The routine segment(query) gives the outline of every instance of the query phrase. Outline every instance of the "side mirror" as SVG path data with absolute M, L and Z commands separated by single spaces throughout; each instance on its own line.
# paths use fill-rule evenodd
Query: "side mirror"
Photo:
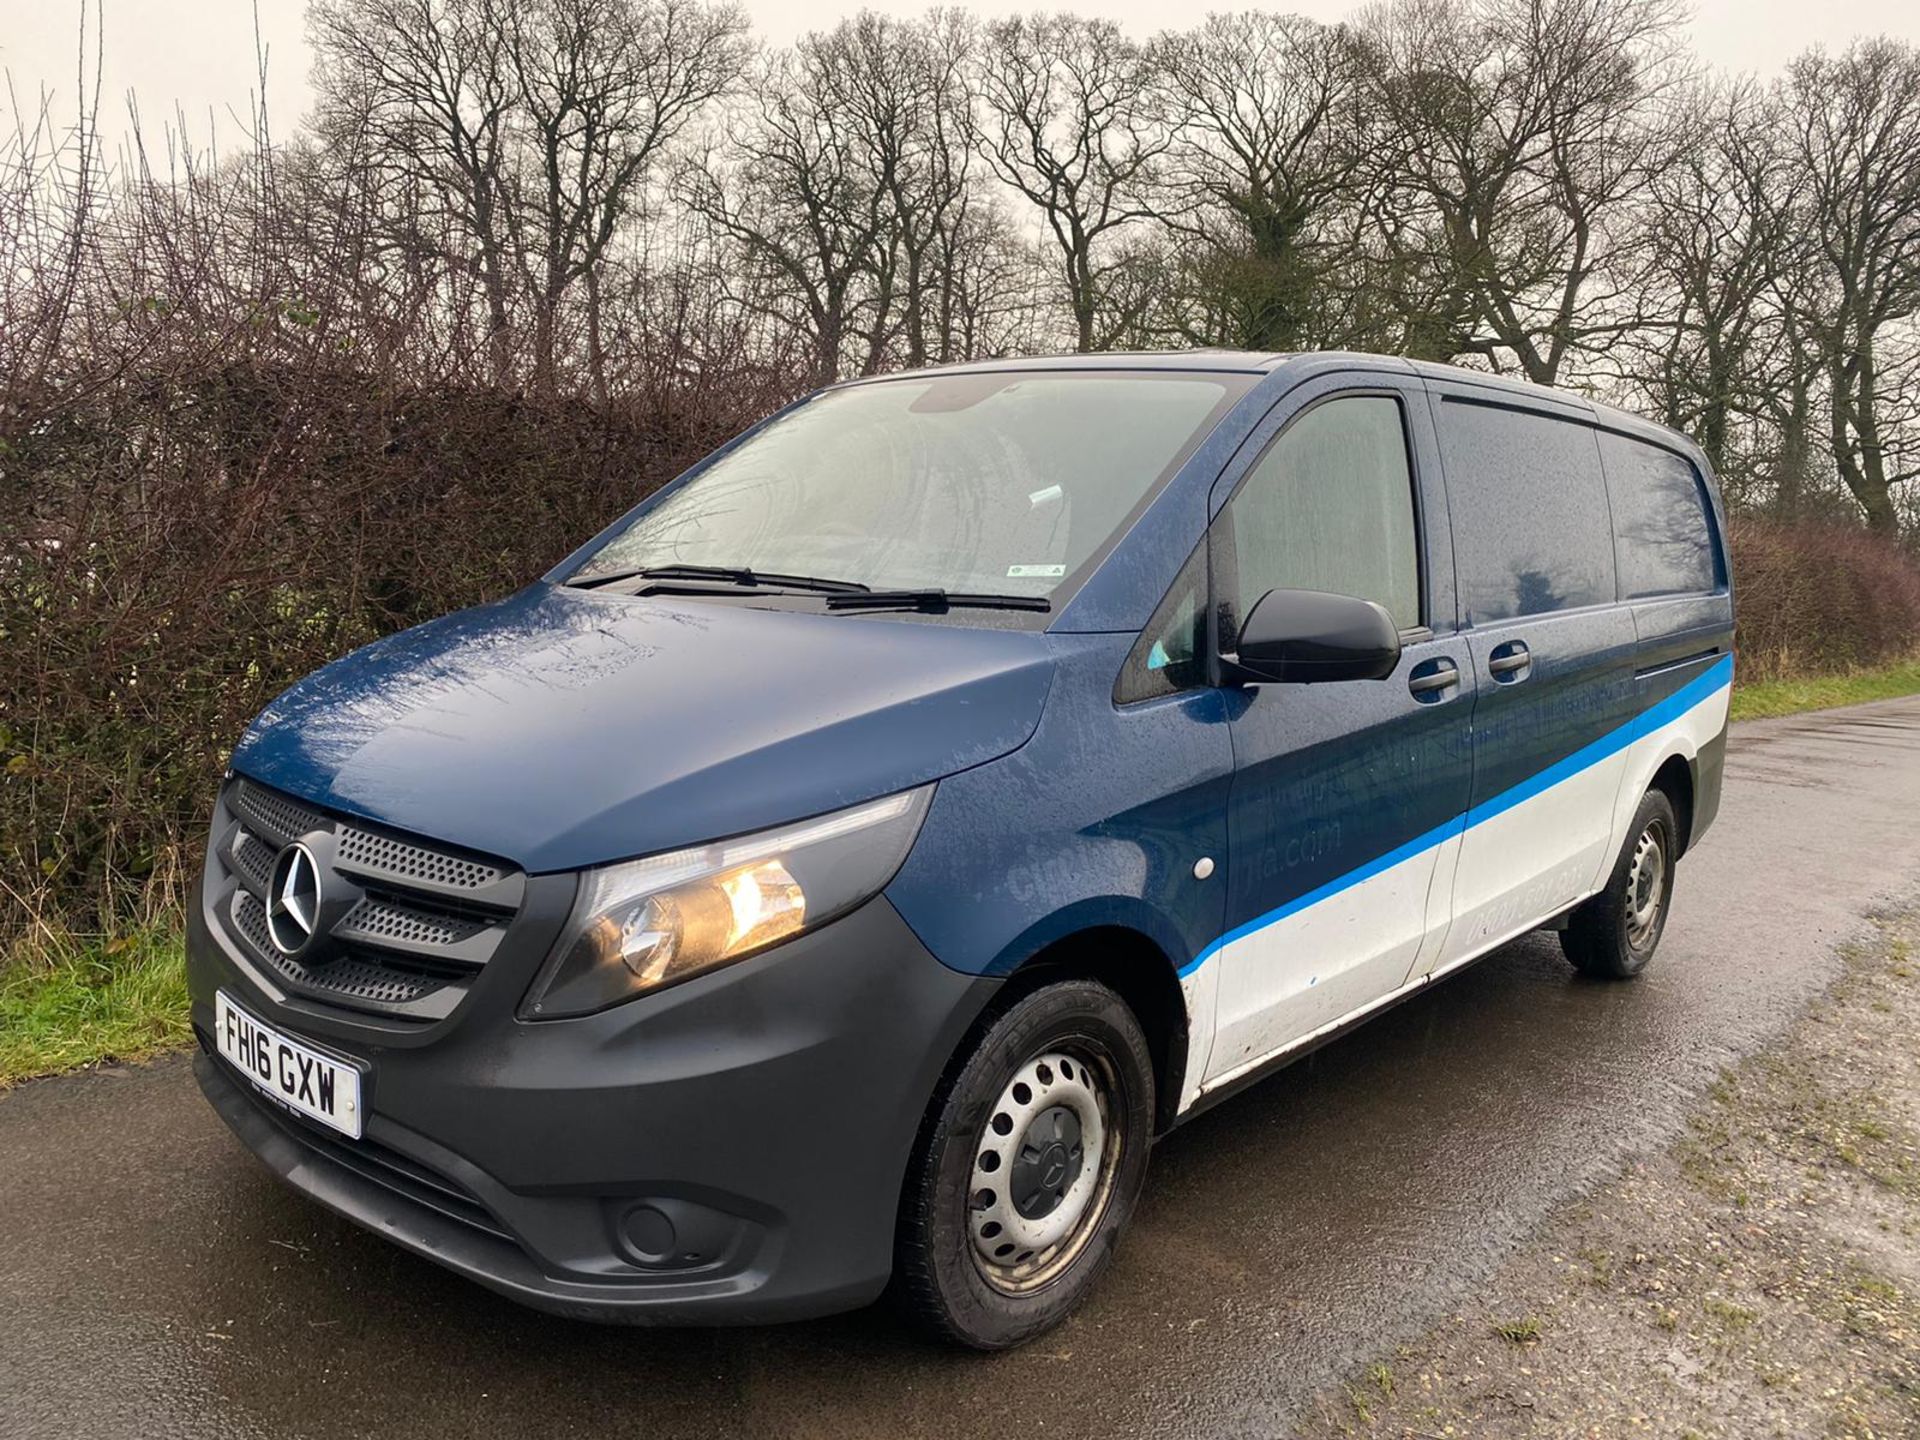
M 1244 677 L 1259 681 L 1303 683 L 1388 677 L 1398 665 L 1401 649 L 1398 629 L 1388 612 L 1375 602 L 1350 596 L 1305 590 L 1273 589 L 1256 602 L 1243 621 L 1232 661 Z

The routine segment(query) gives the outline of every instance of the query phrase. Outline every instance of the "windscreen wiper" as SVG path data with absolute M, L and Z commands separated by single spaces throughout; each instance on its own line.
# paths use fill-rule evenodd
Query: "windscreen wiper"
M 573 577 L 564 583 L 575 588 L 597 588 L 632 579 L 702 581 L 746 587 L 814 591 L 832 595 L 869 593 L 869 587 L 859 582 L 754 570 L 749 568 L 687 564 L 672 564 L 628 569 L 605 574 Z
M 952 592 L 937 588 L 919 589 L 867 590 L 857 593 L 833 593 L 825 601 L 827 610 L 906 609 L 938 613 L 955 608 L 985 608 L 1045 612 L 1051 609 L 1050 600 L 1041 596 L 984 593 Z

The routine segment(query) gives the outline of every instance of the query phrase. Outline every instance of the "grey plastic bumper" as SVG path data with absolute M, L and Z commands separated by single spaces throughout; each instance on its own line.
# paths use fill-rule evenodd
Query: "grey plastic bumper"
M 884 898 L 807 937 L 658 995 L 580 1019 L 528 1023 L 500 1013 L 462 1013 L 434 1031 L 410 1036 L 276 1001 L 259 991 L 198 913 L 188 935 L 195 1026 L 210 1035 L 213 992 L 222 986 L 261 1018 L 367 1066 L 365 1141 L 333 1136 L 266 1099 L 222 1059 L 202 1053 L 196 1071 L 213 1106 L 248 1146 L 291 1187 L 405 1247 L 520 1301 L 572 1317 L 640 1323 L 752 1323 L 827 1313 L 872 1301 L 888 1280 L 900 1186 L 915 1133 L 939 1073 L 999 982 L 951 972 L 928 953 Z

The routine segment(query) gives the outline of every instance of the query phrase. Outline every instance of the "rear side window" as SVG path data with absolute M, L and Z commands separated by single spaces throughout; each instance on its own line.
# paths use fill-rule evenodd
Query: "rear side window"
M 1621 595 L 1624 599 L 1714 591 L 1720 581 L 1705 491 L 1694 467 L 1683 457 L 1653 445 L 1611 433 L 1601 433 L 1600 444 L 1617 532 L 1617 554 Z
M 1612 524 L 1595 432 L 1587 426 L 1528 411 L 1450 399 L 1440 406 L 1440 435 L 1449 497 L 1459 591 L 1466 624 L 1473 625 L 1614 601 L 1616 593 Z
M 1305 589 L 1357 596 L 1381 603 L 1403 630 L 1421 625 L 1416 520 L 1405 430 L 1398 402 L 1385 396 L 1345 396 L 1326 401 L 1302 413 L 1277 436 L 1229 502 L 1232 583 L 1224 588 L 1233 612 L 1223 618 L 1231 634 L 1262 594 L 1273 588 Z

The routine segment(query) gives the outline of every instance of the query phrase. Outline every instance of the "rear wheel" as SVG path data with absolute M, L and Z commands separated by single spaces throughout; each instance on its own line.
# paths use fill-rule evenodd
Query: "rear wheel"
M 1060 1323 L 1095 1285 L 1134 1206 L 1145 1172 L 1154 1111 L 1152 1066 L 1146 1041 L 1131 1010 L 1114 992 L 1090 980 L 1068 980 L 1044 986 L 1017 1001 L 990 1023 L 971 1051 L 959 1059 L 932 1100 L 907 1176 L 896 1257 L 896 1285 L 911 1315 L 936 1335 L 981 1349 L 1005 1349 Z
M 1562 948 L 1569 961 L 1584 973 L 1597 978 L 1629 979 L 1642 972 L 1651 959 L 1662 935 L 1670 906 L 1677 853 L 1677 824 L 1674 810 L 1665 792 L 1655 789 L 1644 795 L 1629 831 L 1629 839 L 1604 889 L 1576 909 L 1561 936 Z

